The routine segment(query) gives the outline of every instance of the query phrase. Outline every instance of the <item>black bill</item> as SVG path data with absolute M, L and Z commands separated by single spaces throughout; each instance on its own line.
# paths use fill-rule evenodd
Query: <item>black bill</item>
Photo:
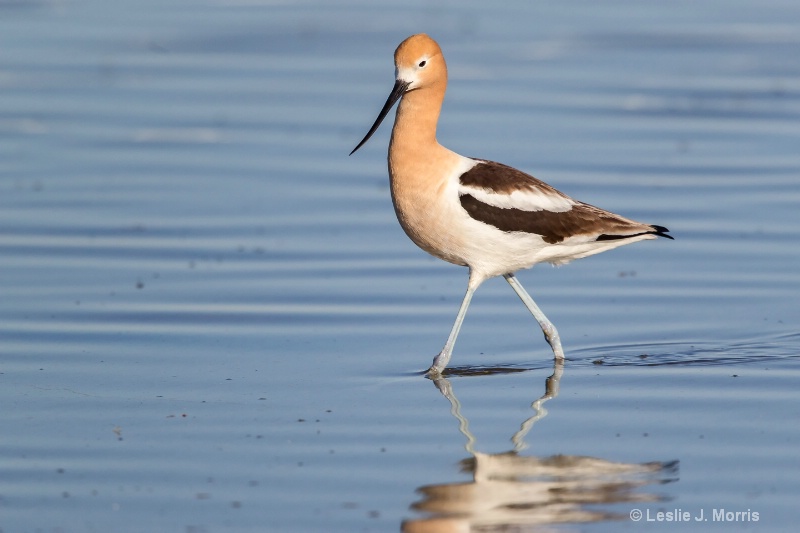
M 408 87 L 409 83 L 397 79 L 393 88 L 378 116 L 374 123 L 366 135 L 357 146 L 353 149 L 349 155 L 351 155 L 357 151 L 361 146 L 365 144 L 378 128 L 395 103 L 402 97 Z

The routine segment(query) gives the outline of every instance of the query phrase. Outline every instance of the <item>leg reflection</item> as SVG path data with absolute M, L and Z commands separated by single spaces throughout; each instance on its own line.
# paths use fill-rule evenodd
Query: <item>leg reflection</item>
M 564 362 L 556 359 L 552 375 L 545 381 L 545 393 L 531 404 L 534 413 L 523 422 L 511 439 L 513 447 L 506 453 L 490 454 L 477 451 L 477 443 L 451 382 L 442 376 L 434 380 L 436 387 L 450 403 L 452 415 L 458 422 L 460 432 L 466 439 L 465 447 L 470 456 L 460 462 L 463 471 L 471 474 L 471 481 L 427 485 L 417 489 L 423 498 L 412 505 L 412 509 L 427 514 L 424 518 L 408 520 L 403 523 L 403 531 L 410 533 L 473 530 L 517 530 L 526 526 L 540 526 L 548 524 L 592 522 L 622 518 L 611 511 L 604 511 L 598 504 L 611 504 L 624 502 L 661 501 L 665 496 L 643 490 L 646 486 L 660 484 L 676 477 L 677 462 L 623 463 L 590 456 L 556 455 L 541 457 L 519 455 L 526 446 L 524 441 L 534 424 L 549 414 L 543 405 L 558 395 Z

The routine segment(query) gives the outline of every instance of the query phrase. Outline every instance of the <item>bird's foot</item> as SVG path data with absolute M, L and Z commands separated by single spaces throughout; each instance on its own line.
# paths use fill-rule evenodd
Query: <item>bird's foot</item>
M 431 379 L 435 379 L 441 377 L 443 372 L 447 365 L 449 361 L 451 356 L 451 351 L 443 350 L 434 357 L 433 361 L 431 366 L 426 373 L 426 376 L 430 377 Z
M 546 340 L 551 347 L 553 351 L 555 358 L 563 360 L 565 356 L 561 345 L 559 333 L 552 324 L 545 324 L 541 326 Z
M 442 370 L 444 369 L 440 369 L 434 366 L 432 366 L 426 371 L 425 376 L 435 381 L 443 377 Z

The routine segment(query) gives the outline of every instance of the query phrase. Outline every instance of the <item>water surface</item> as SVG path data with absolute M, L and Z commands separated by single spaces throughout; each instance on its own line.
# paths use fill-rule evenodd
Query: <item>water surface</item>
M 408 531 L 493 530 L 638 531 L 657 527 L 657 512 L 690 513 L 692 520 L 659 525 L 682 530 L 785 531 L 797 522 L 800 405 L 797 401 L 800 265 L 800 9 L 793 2 L 639 3 L 482 4 L 271 2 L 0 2 L 0 459 L 0 530 L 5 531 Z M 441 143 L 461 153 L 496 160 L 527 170 L 580 200 L 669 228 L 677 240 L 640 243 L 558 268 L 539 266 L 518 276 L 560 331 L 568 362 L 558 369 L 534 321 L 502 279 L 486 282 L 473 299 L 446 381 L 432 382 L 420 374 L 443 344 L 466 286 L 466 271 L 426 256 L 405 237 L 392 212 L 385 164 L 388 124 L 352 158 L 346 156 L 368 128 L 393 84 L 392 50 L 404 37 L 422 30 L 437 38 L 449 60 L 450 86 L 438 134 Z M 737 523 L 714 520 L 714 512 L 739 513 Z

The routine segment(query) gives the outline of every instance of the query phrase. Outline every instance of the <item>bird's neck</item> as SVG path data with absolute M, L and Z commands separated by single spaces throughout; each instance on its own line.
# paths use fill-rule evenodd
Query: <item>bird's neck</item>
M 436 139 L 436 130 L 445 91 L 444 83 L 410 91 L 404 95 L 398 107 L 389 148 L 389 165 L 396 167 L 403 161 L 412 161 L 427 157 L 440 148 Z

